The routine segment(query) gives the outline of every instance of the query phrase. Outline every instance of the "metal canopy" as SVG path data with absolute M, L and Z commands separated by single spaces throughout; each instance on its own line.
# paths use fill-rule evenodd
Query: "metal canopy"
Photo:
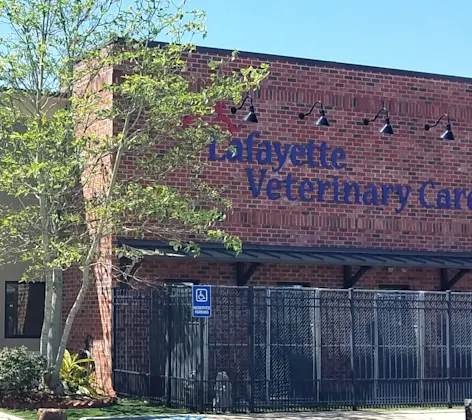
M 456 269 L 472 269 L 472 253 L 458 252 L 408 251 L 400 251 L 376 249 L 295 247 L 277 246 L 267 246 L 244 244 L 242 252 L 237 256 L 232 250 L 225 249 L 221 244 L 207 243 L 201 243 L 198 259 L 208 261 L 238 263 L 236 262 L 288 264 L 317 264 L 330 265 L 412 267 Z M 118 245 L 123 247 L 132 252 L 138 252 L 144 257 L 152 257 L 184 259 L 191 259 L 195 257 L 182 251 L 176 251 L 165 242 L 156 241 L 123 239 L 118 241 Z

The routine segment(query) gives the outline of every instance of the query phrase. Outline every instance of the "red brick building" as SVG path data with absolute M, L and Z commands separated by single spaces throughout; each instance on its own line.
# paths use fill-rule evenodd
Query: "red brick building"
M 421 290 L 472 290 L 472 244 L 472 154 L 469 122 L 472 117 L 472 79 L 251 53 L 242 53 L 232 65 L 236 68 L 270 63 L 270 76 L 253 96 L 258 124 L 243 121 L 248 103 L 234 116 L 230 111 L 231 103 L 224 103 L 217 114 L 232 132 L 236 155 L 226 156 L 222 147 L 210 147 L 206 158 L 211 163 L 205 174 L 206 180 L 221 188 L 234 205 L 223 227 L 244 240 L 243 253 L 237 257 L 219 246 L 203 244 L 201 256 L 196 259 L 176 254 L 166 244 L 151 240 L 139 241 L 129 238 L 111 238 L 103 246 L 111 249 L 112 243 L 134 247 L 144 252 L 144 258 L 138 262 L 139 274 L 155 282 L 182 281 L 216 285 L 269 285 L 292 284 L 324 288 L 382 288 Z M 75 321 L 71 346 L 80 348 L 86 335 L 92 335 L 94 342 L 93 352 L 106 388 L 111 389 L 111 273 L 105 272 Z M 200 47 L 189 59 L 191 75 L 205 77 L 209 60 L 229 55 L 230 51 Z M 373 119 L 382 107 L 388 110 L 393 135 L 380 133 L 386 114 L 365 126 L 363 119 Z M 441 139 L 448 118 L 443 118 L 435 128 L 425 131 L 425 124 L 433 125 L 445 112 L 450 116 L 454 140 Z M 318 100 L 323 106 L 330 126 L 316 126 L 320 104 L 306 117 L 300 120 L 299 113 L 307 113 Z M 119 76 L 119 69 L 113 69 L 103 75 L 103 81 L 112 82 Z M 71 304 L 75 291 L 71 286 L 65 298 L 65 309 Z M 103 135 L 112 134 L 114 123 L 99 127 Z M 71 284 L 74 273 L 70 271 L 64 282 Z M 181 182 L 177 174 L 170 183 L 176 186 Z

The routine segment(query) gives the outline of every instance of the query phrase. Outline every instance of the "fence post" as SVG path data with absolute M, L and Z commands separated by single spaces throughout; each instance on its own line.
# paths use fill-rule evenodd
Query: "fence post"
M 451 310 L 451 298 L 450 300 L 451 293 L 449 289 L 446 293 L 447 306 L 446 325 L 446 350 L 447 358 L 446 362 L 447 376 L 447 396 L 448 408 L 452 408 L 452 396 L 451 375 L 451 342 L 450 338 L 451 332 L 450 326 Z
M 379 352 L 379 321 L 378 298 L 378 292 L 373 293 L 374 298 L 373 305 L 373 364 L 374 362 L 373 371 L 373 378 L 374 382 L 373 395 L 373 402 L 376 403 L 381 392 L 379 392 L 379 367 L 380 363 Z
M 425 292 L 420 291 L 418 295 L 418 326 L 417 324 L 418 341 L 417 343 L 418 349 L 417 353 L 418 357 L 418 365 L 419 387 L 419 403 L 424 404 L 425 402 L 425 392 L 424 388 L 425 370 L 425 348 L 426 344 L 425 331 L 425 319 L 426 315 L 425 313 L 426 309 L 425 304 Z
M 254 293 L 253 286 L 249 286 L 248 289 L 248 345 L 249 367 L 248 371 L 249 381 L 249 411 L 252 412 L 254 411 L 254 384 L 255 380 L 254 376 L 255 364 L 255 351 L 254 310 Z
M 172 328 L 172 314 L 171 303 L 172 285 L 169 285 L 164 288 L 166 295 L 165 305 L 166 309 L 166 342 L 167 346 L 166 375 L 166 406 L 171 406 L 171 371 L 172 365 L 171 361 L 172 353 L 171 334 Z
M 321 292 L 319 288 L 315 288 L 315 303 L 314 314 L 315 334 L 314 338 L 315 344 L 316 375 L 315 379 L 316 383 L 316 402 L 319 403 L 321 398 L 320 392 L 321 388 L 322 370 L 321 366 L 322 360 L 322 344 L 321 340 L 322 336 L 321 308 L 321 302 L 320 298 Z
M 150 300 L 149 305 L 150 306 L 148 323 L 149 341 L 149 346 L 148 350 L 149 354 L 148 375 L 148 393 L 147 398 L 150 398 L 152 393 L 152 385 L 153 379 L 152 379 L 154 371 L 154 363 L 156 353 L 154 347 L 154 333 L 153 329 L 154 325 L 154 292 L 152 288 L 148 295 Z
M 111 354 L 112 376 L 112 387 L 116 392 L 116 380 L 115 376 L 116 362 L 116 357 L 115 353 L 116 349 L 116 308 L 115 310 L 117 288 L 113 286 L 112 290 L 112 294 L 111 317 L 111 329 L 112 339 Z
M 203 413 L 205 408 L 204 398 L 205 380 L 205 376 L 204 353 L 204 318 L 200 317 L 199 320 L 199 330 L 200 352 L 200 365 L 198 393 L 198 399 L 199 409 L 200 413 Z
M 271 321 L 271 289 L 267 287 L 266 292 L 266 326 L 265 349 L 265 401 L 267 405 L 270 400 L 271 373 Z
M 350 359 L 351 367 L 352 389 L 352 409 L 357 410 L 356 392 L 357 386 L 357 379 L 355 365 L 355 324 L 354 311 L 353 290 L 351 287 L 348 292 L 350 307 L 350 318 L 351 322 L 350 341 Z

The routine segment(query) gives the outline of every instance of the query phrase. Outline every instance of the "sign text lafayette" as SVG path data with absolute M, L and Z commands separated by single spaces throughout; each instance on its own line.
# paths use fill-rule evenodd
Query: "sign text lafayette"
M 250 167 L 245 168 L 251 193 L 256 198 L 264 195 L 271 200 L 287 199 L 291 201 L 295 201 L 348 204 L 358 204 L 387 207 L 394 205 L 396 214 L 402 212 L 408 204 L 414 204 L 415 199 L 420 206 L 426 208 L 449 209 L 472 209 L 472 191 L 465 188 L 446 189 L 441 187 L 439 183 L 431 180 L 422 181 L 414 191 L 410 185 L 361 183 L 344 181 L 337 175 L 331 175 L 326 179 L 299 178 L 286 171 L 273 178 L 270 171 L 278 174 L 288 162 L 297 167 L 306 167 L 338 171 L 347 171 L 347 154 L 341 147 L 331 147 L 325 142 L 318 144 L 311 140 L 304 144 L 277 143 L 264 140 L 259 141 L 260 136 L 259 132 L 253 132 L 245 139 L 231 139 L 230 150 L 222 147 L 219 152 L 215 143 L 209 145 L 209 160 L 257 164 L 271 167 L 262 169 Z

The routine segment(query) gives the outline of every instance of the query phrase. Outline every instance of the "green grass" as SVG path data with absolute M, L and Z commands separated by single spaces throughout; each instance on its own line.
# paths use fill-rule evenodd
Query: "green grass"
M 68 420 L 77 420 L 82 417 L 94 417 L 123 416 L 153 415 L 172 414 L 181 414 L 185 411 L 170 409 L 165 407 L 153 406 L 145 402 L 141 401 L 125 399 L 121 399 L 115 404 L 106 408 L 97 409 L 93 408 L 85 409 L 67 409 Z M 0 409 L 0 412 L 4 412 L 21 418 L 27 420 L 37 420 L 37 410 L 24 410 Z
M 67 409 L 68 420 L 78 420 L 82 417 L 98 417 L 121 416 L 134 416 L 180 414 L 185 414 L 183 410 L 170 409 L 162 406 L 154 406 L 142 401 L 127 399 L 119 399 L 117 403 L 107 408 L 97 409 L 92 408 L 88 409 Z M 431 411 L 438 410 L 447 410 L 447 407 L 412 407 L 372 408 L 363 408 L 358 411 L 388 411 L 417 410 Z M 14 410 L 0 409 L 0 414 L 3 412 L 16 416 L 25 420 L 37 420 L 37 410 Z M 456 406 L 453 408 L 463 408 L 463 406 Z

